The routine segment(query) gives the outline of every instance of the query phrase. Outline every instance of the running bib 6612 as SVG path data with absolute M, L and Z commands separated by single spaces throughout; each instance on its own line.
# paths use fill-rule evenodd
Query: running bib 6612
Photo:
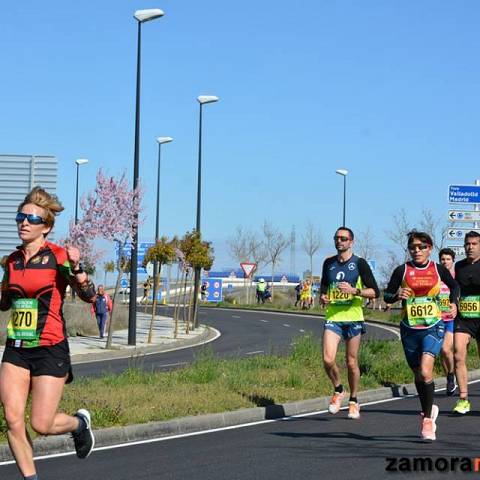
M 406 309 L 408 321 L 411 326 L 424 325 L 431 325 L 437 322 L 440 318 L 440 310 L 434 298 L 430 297 L 410 297 L 406 303 Z
M 333 304 L 338 305 L 350 305 L 352 304 L 353 296 L 352 294 L 342 292 L 339 288 L 335 287 L 331 287 L 329 290 L 329 294 L 328 294 L 330 302 Z
M 475 318 L 480 317 L 480 296 L 467 296 L 460 298 L 459 307 L 460 315 L 465 318 Z
M 37 338 L 38 306 L 38 301 L 35 299 L 29 299 L 22 298 L 13 301 L 10 318 L 7 328 L 7 334 L 8 338 L 18 340 L 33 340 Z

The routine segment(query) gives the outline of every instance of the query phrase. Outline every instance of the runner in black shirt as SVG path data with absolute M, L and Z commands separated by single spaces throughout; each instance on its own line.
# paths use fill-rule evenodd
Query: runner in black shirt
M 465 235 L 465 245 L 466 258 L 456 263 L 455 268 L 456 279 L 460 287 L 460 293 L 459 314 L 455 321 L 454 337 L 455 357 L 455 368 L 460 397 L 452 411 L 461 414 L 469 413 L 471 406 L 468 397 L 468 385 L 466 361 L 467 347 L 472 337 L 476 340 L 480 351 L 480 233 L 472 231 Z

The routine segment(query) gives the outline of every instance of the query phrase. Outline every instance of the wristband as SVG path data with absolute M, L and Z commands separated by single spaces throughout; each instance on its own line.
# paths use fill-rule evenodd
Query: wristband
M 361 289 L 357 288 L 356 291 L 356 296 L 361 296 Z

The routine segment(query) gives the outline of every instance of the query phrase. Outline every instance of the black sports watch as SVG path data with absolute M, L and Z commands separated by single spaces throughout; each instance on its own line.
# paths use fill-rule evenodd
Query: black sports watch
M 362 289 L 358 288 L 356 290 L 356 296 L 361 296 L 361 290 Z
M 83 266 L 80 262 L 77 268 L 78 269 L 72 269 L 72 273 L 75 275 L 79 274 L 84 273 Z

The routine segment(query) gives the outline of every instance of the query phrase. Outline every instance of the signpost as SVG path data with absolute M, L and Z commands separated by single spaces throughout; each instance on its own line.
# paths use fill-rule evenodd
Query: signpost
M 480 185 L 449 185 L 448 195 L 448 199 L 449 203 L 476 204 L 480 204 Z
M 453 222 L 476 222 L 480 221 L 480 211 L 453 210 L 448 210 L 448 219 Z
M 202 279 L 202 284 L 206 284 L 206 296 L 205 298 L 207 302 L 221 302 L 223 297 L 223 279 L 207 278 Z
M 147 251 L 151 246 L 155 245 L 155 242 L 139 242 L 138 246 L 137 265 L 137 272 L 144 274 L 148 272 L 143 266 L 143 262 Z M 123 254 L 126 258 L 130 259 L 132 246 L 131 242 L 127 242 L 123 250 Z M 116 260 L 118 263 L 118 256 L 119 252 L 117 244 L 115 244 L 115 254 Z
M 480 233 L 480 229 L 464 228 L 451 228 L 447 230 L 447 238 L 450 240 L 462 240 L 465 238 L 465 234 L 469 232 L 470 231 L 475 231 Z
M 249 301 L 249 292 L 251 283 L 251 279 L 254 272 L 256 271 L 257 265 L 256 263 L 248 262 L 241 262 L 240 265 L 245 275 L 244 286 L 246 286 L 246 302 L 248 305 Z

